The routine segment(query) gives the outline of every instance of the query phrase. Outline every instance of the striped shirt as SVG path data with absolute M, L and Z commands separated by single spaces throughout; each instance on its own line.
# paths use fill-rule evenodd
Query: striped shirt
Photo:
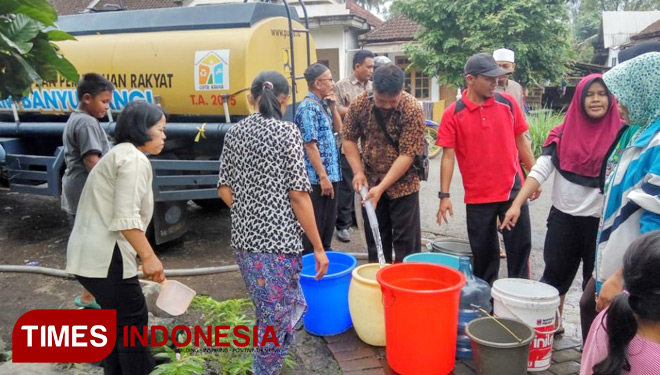
M 606 199 L 597 244 L 595 275 L 598 290 L 604 281 L 619 269 L 622 265 L 622 258 L 629 245 L 636 239 L 646 233 L 660 228 L 660 118 L 651 125 L 636 139 L 634 143 L 624 150 L 618 164 L 608 178 L 605 190 Z

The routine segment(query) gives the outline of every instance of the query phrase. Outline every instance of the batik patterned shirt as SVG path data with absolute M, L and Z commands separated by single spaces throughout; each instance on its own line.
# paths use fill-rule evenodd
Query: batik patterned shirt
M 332 115 L 329 110 L 327 104 L 310 91 L 297 109 L 293 120 L 301 132 L 303 143 L 316 142 L 319 151 L 323 166 L 331 182 L 337 182 L 341 180 L 341 176 L 339 162 L 339 154 L 334 135 Z M 306 167 L 311 184 L 320 185 L 320 179 L 309 158 L 306 153 L 305 158 Z
M 423 111 L 417 101 L 412 95 L 402 92 L 402 96 L 398 104 L 385 119 L 385 126 L 392 139 L 398 143 L 398 150 L 389 142 L 375 118 L 374 110 L 377 110 L 369 93 L 365 92 L 357 97 L 351 104 L 344 120 L 342 133 L 343 139 L 361 143 L 365 172 L 370 188 L 380 183 L 400 154 L 407 155 L 413 157 L 422 153 L 425 127 L 425 119 Z M 409 195 L 419 191 L 420 187 L 420 179 L 412 166 L 402 177 L 387 189 L 386 194 L 390 199 L 394 199 Z

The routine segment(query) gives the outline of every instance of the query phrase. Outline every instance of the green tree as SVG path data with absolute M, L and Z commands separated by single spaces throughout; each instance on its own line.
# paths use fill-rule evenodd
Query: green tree
M 59 75 L 73 82 L 77 82 L 79 76 L 74 66 L 59 53 L 58 48 L 53 42 L 74 39 L 70 34 L 57 29 L 55 24 L 57 14 L 53 7 L 45 0 L 0 0 L 0 101 L 11 96 L 15 101 L 28 94 L 33 84 L 42 85 L 44 81 L 55 81 Z
M 422 26 L 416 38 L 419 42 L 406 46 L 406 52 L 411 59 L 412 63 L 429 75 L 436 76 L 443 83 L 462 85 L 463 81 L 462 73 L 464 64 L 471 55 L 481 52 L 491 52 L 496 48 L 506 47 L 516 51 L 516 69 L 515 78 L 524 84 L 558 79 L 561 75 L 570 55 L 569 48 L 570 44 L 567 5 L 565 1 L 557 0 L 510 0 L 505 2 L 497 0 L 401 0 L 394 3 L 394 8 Z
M 388 13 L 391 2 L 390 0 L 352 0 L 356 3 L 368 10 L 383 13 Z

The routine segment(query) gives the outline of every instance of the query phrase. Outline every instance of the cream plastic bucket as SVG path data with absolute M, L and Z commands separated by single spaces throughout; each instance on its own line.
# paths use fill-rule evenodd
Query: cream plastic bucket
M 376 274 L 380 268 L 379 263 L 370 263 L 355 268 L 352 272 L 352 277 L 349 289 L 349 309 L 354 328 L 360 339 L 366 343 L 375 346 L 386 346 L 384 309 L 381 288 L 376 279 Z
M 155 305 L 170 315 L 177 316 L 185 313 L 196 293 L 195 291 L 184 284 L 177 281 L 168 279 L 161 283 L 161 288 Z
M 536 332 L 530 347 L 528 362 L 528 371 L 542 371 L 550 368 L 555 325 L 555 320 L 558 313 L 558 308 L 560 300 L 557 289 L 547 284 L 536 281 L 524 279 L 509 278 L 495 281 L 491 290 L 491 294 L 494 300 L 494 316 L 515 319 L 527 324 Z

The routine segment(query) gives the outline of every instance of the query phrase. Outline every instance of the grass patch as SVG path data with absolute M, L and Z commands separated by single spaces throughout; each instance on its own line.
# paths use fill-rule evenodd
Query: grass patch
M 561 112 L 554 112 L 550 110 L 539 110 L 531 113 L 527 116 L 527 120 L 530 127 L 531 145 L 535 158 L 539 157 L 542 150 L 542 146 L 546 139 L 551 129 L 561 124 L 564 120 L 565 113 Z
M 211 336 L 211 342 L 229 343 L 230 347 L 223 348 L 215 347 L 207 347 L 202 340 L 199 347 L 193 347 L 192 343 L 185 347 L 177 348 L 170 346 L 164 346 L 156 356 L 168 360 L 164 363 L 159 365 L 149 375 L 206 375 L 210 374 L 225 375 L 252 375 L 252 355 L 250 351 L 237 350 L 232 342 L 237 338 L 230 329 L 224 337 L 215 337 L 213 332 Z M 251 301 L 247 299 L 231 299 L 218 302 L 209 296 L 197 295 L 193 300 L 191 308 L 202 313 L 203 326 L 230 326 L 231 328 L 241 325 L 251 328 L 255 325 L 254 312 L 254 307 Z M 290 354 L 285 359 L 284 368 L 292 368 L 298 365 Z M 178 341 L 183 342 L 185 337 L 181 336 Z

